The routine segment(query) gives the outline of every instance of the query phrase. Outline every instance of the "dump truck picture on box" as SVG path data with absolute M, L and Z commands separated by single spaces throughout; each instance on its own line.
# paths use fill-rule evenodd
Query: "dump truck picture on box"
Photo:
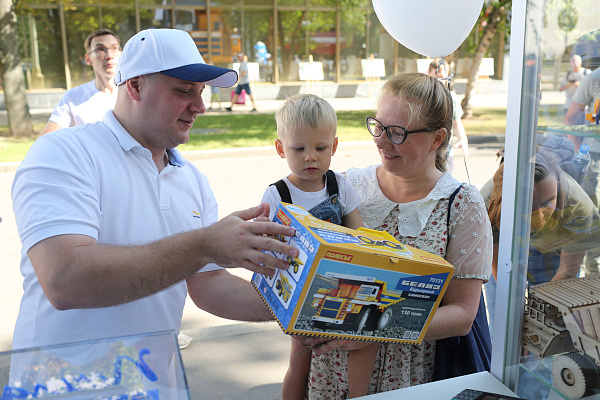
M 381 271 L 371 267 L 354 265 L 345 267 L 331 261 L 320 263 L 294 327 L 297 331 L 311 331 L 315 334 L 321 331 L 325 334 L 358 335 L 370 340 L 376 340 L 381 337 L 396 338 L 403 341 L 414 341 L 421 336 L 425 320 L 429 318 L 438 297 L 437 293 L 441 288 L 438 278 L 433 276 L 421 277 L 407 274 L 391 283 Z
M 338 283 L 336 288 L 321 288 L 314 296 L 312 306 L 318 310 L 312 318 L 314 326 L 321 329 L 325 329 L 329 326 L 335 326 L 339 329 L 353 331 L 360 333 L 364 329 L 372 331 L 385 329 L 391 321 L 393 312 L 390 306 L 404 300 L 401 296 L 401 292 L 387 290 L 387 283 L 371 277 L 339 274 L 328 272 L 327 277 L 337 279 Z

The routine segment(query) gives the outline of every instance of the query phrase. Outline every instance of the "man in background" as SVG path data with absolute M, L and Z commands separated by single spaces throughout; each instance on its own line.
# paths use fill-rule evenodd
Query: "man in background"
M 232 99 L 230 107 L 227 107 L 226 110 L 231 111 L 239 96 L 243 90 L 249 95 L 252 103 L 252 110 L 253 112 L 257 111 L 256 106 L 255 96 L 251 91 L 250 84 L 250 80 L 247 60 L 247 56 L 238 53 L 238 59 L 240 63 L 239 72 L 239 78 L 238 83 L 236 87 L 234 95 Z
M 95 76 L 94 80 L 66 91 L 51 115 L 48 122 L 41 132 L 40 136 L 52 131 L 85 123 L 101 121 L 107 111 L 113 109 L 117 98 L 117 90 L 113 78 L 116 72 L 117 63 L 121 53 L 120 38 L 109 29 L 99 29 L 89 34 L 84 43 L 85 49 L 85 62 L 92 67 Z
M 590 70 L 582 67 L 582 58 L 578 55 L 573 55 L 570 60 L 571 69 L 567 72 L 563 81 L 558 91 L 564 91 L 566 95 L 566 100 L 564 105 L 564 109 L 565 115 L 569 108 L 570 104 L 575 93 L 580 85 L 580 83 L 586 75 L 590 73 Z
M 565 116 L 564 125 L 580 125 L 590 123 L 585 118 L 586 113 L 596 113 L 600 112 L 600 107 L 596 106 L 596 102 L 600 99 L 600 67 L 584 77 L 580 83 L 573 97 Z M 578 151 L 579 147 L 584 144 L 589 146 L 589 152 L 591 159 L 588 169 L 581 181 L 581 186 L 591 199 L 597 208 L 600 206 L 600 139 L 592 137 L 586 137 L 574 135 L 567 135 L 570 140 L 575 144 L 575 151 Z M 598 274 L 600 271 L 600 251 L 594 249 L 587 252 L 585 263 L 585 272 L 586 276 Z

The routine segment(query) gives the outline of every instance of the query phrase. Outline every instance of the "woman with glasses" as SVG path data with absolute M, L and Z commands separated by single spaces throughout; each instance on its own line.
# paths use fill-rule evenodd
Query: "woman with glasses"
M 445 155 L 452 125 L 452 100 L 448 91 L 437 79 L 424 74 L 414 73 L 394 76 L 385 83 L 381 90 L 376 115 L 366 119 L 367 128 L 381 157 L 381 164 L 361 169 L 351 169 L 345 174 L 361 197 L 360 214 L 367 228 L 387 231 L 402 243 L 445 257 L 455 268 L 453 277 L 421 345 L 382 344 L 372 374 L 369 393 L 377 393 L 429 382 L 434 378 L 436 340 L 468 334 L 480 308 L 482 284 L 488 280 L 491 272 L 492 248 L 491 228 L 483 200 L 475 187 L 460 183 L 445 170 Z M 359 341 L 335 340 L 314 349 L 308 391 L 308 398 L 329 399 L 346 398 L 348 388 L 346 363 L 348 351 L 366 345 Z M 483 360 L 479 360 L 484 368 L 489 368 L 489 348 Z M 486 323 L 487 346 L 490 345 L 488 328 Z M 311 340 L 310 345 L 317 345 L 319 340 Z

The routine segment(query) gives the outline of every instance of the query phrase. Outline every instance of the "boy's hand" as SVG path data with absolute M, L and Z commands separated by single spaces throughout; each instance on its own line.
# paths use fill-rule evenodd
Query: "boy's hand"
M 268 203 L 262 203 L 258 206 L 263 208 L 263 213 L 259 216 L 254 219 L 255 222 L 270 222 L 271 220 L 269 219 L 270 211 L 270 204 Z

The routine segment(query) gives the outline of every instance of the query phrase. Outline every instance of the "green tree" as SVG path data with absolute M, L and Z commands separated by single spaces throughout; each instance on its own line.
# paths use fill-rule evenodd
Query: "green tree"
M 506 34 L 510 26 L 507 16 L 512 4 L 512 0 L 501 0 L 497 1 L 492 1 L 488 6 L 483 9 L 474 29 L 476 44 L 472 54 L 472 60 L 467 75 L 467 82 L 465 90 L 465 96 L 461 103 L 464 113 L 463 118 L 468 118 L 472 117 L 473 111 L 470 101 L 475 92 L 477 80 L 477 74 L 482 60 L 485 56 L 495 35 L 500 31 L 502 35 Z
M 9 0 L 0 0 L 0 38 L 0 76 L 3 83 L 6 107 L 10 132 L 12 136 L 28 136 L 34 134 L 32 121 L 26 96 L 24 79 L 19 54 L 19 38 L 17 26 L 17 20 L 13 2 Z
M 278 40 L 281 51 L 281 59 L 283 71 L 283 76 L 287 76 L 295 54 L 306 60 L 311 51 L 315 48 L 315 43 L 306 43 L 306 37 L 318 32 L 326 32 L 335 31 L 336 23 L 335 9 L 339 8 L 346 36 L 350 33 L 361 34 L 365 28 L 366 8 L 371 2 L 367 0 L 311 0 L 311 8 L 320 7 L 329 7 L 332 12 L 312 12 L 308 9 L 292 11 L 283 11 L 279 13 L 277 30 Z M 353 43 L 355 38 L 345 37 L 345 43 Z M 307 47 L 309 54 L 305 54 Z

